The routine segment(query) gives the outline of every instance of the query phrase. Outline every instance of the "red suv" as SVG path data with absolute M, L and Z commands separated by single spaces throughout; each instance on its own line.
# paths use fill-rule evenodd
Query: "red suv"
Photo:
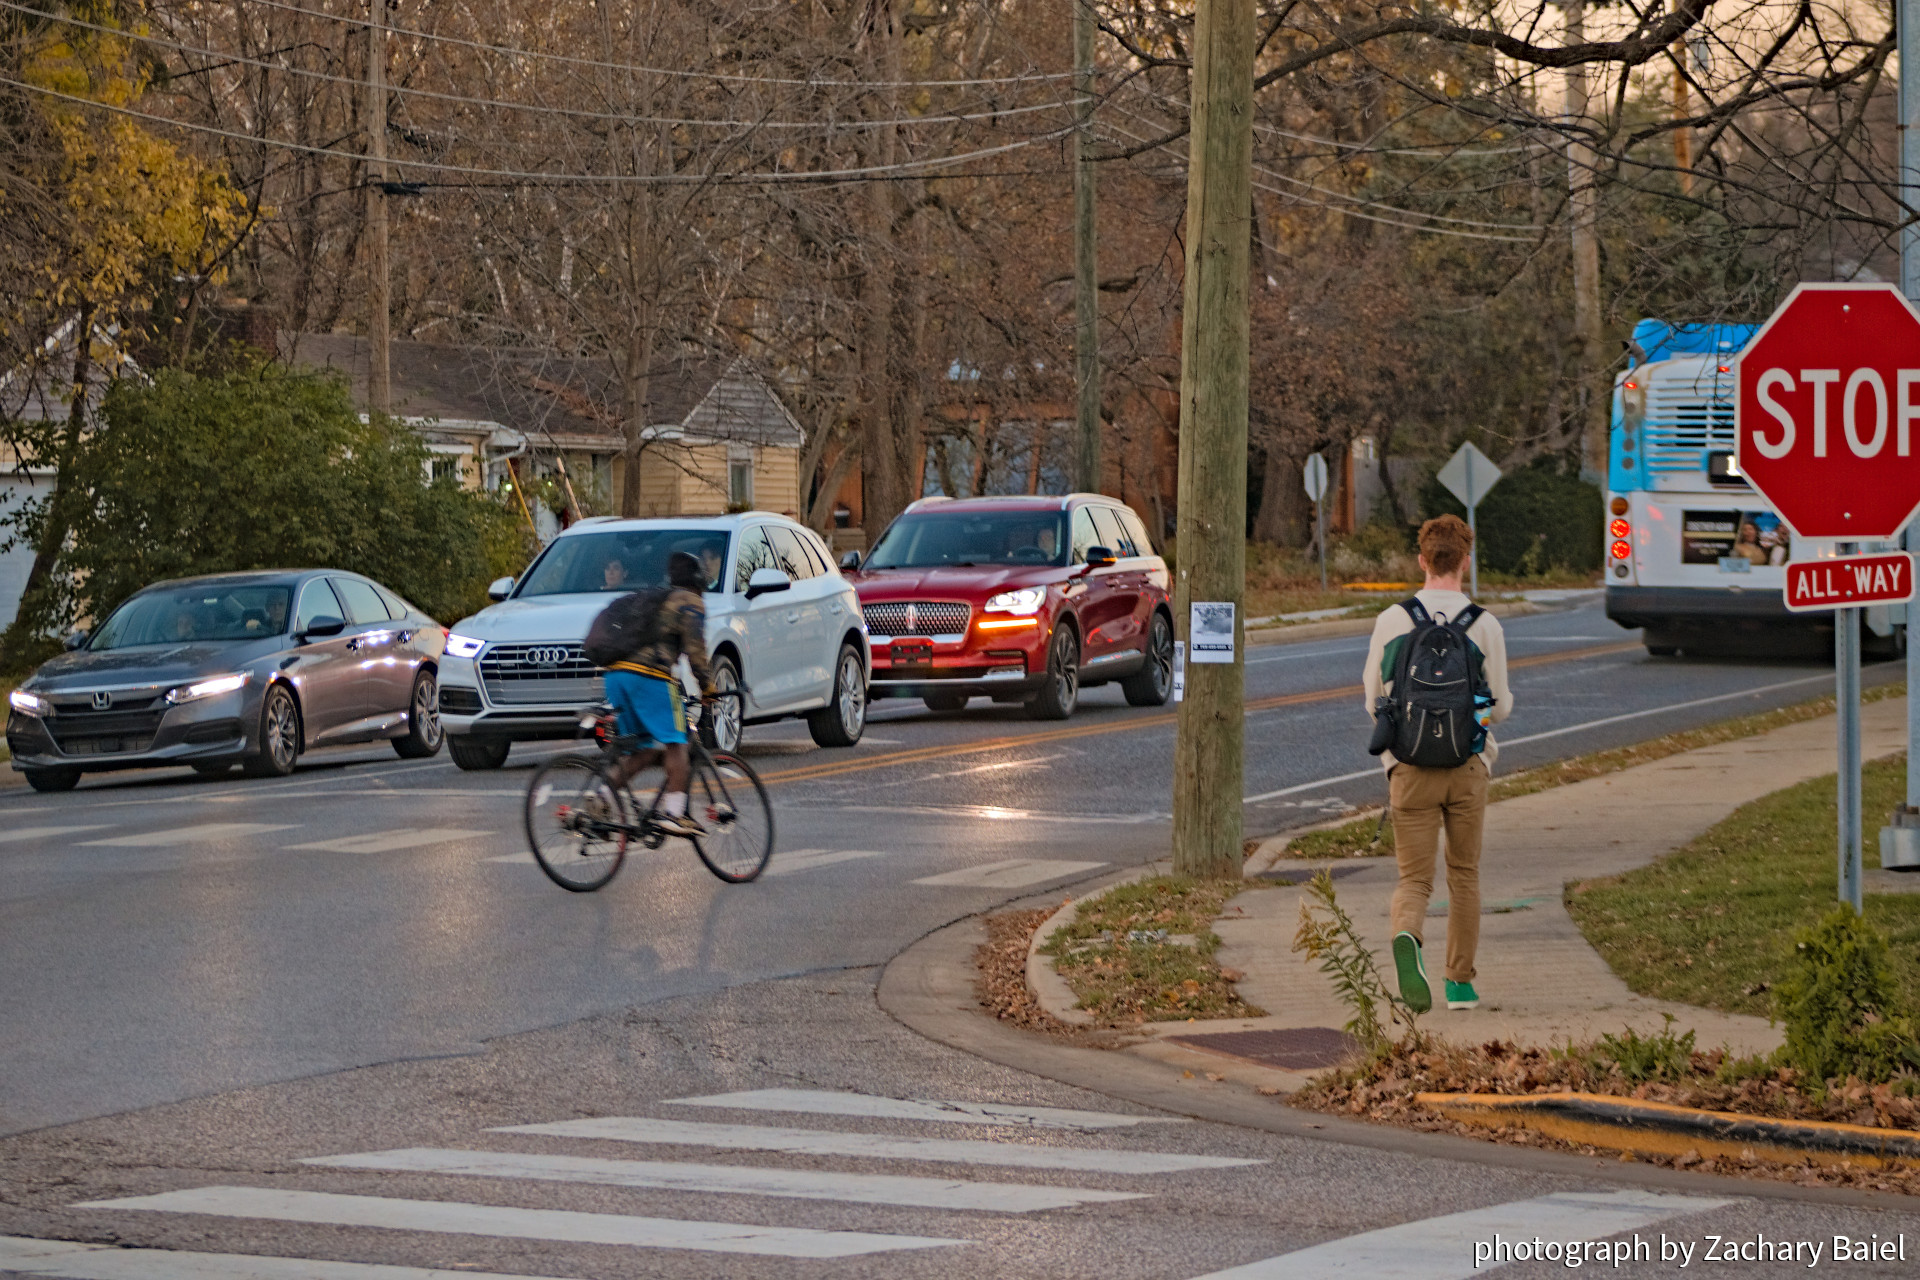
M 870 698 L 919 697 L 934 710 L 959 710 L 974 696 L 1025 703 L 1036 719 L 1065 719 L 1073 713 L 1080 689 L 1118 680 L 1133 706 L 1162 705 L 1171 693 L 1174 645 L 1167 564 L 1153 551 L 1140 518 L 1130 508 L 1095 493 L 1061 497 L 929 498 L 914 503 L 892 523 L 850 575 L 858 592 L 873 647 Z

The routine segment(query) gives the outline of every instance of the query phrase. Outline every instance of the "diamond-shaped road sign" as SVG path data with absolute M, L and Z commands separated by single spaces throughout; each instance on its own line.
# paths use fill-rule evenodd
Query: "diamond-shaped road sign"
M 1468 442 L 1462 445 L 1439 472 L 1437 479 L 1469 509 L 1475 508 L 1490 488 L 1502 478 L 1503 473 L 1499 467 L 1472 443 Z
M 1737 357 L 1736 446 L 1739 469 L 1801 538 L 1855 541 L 1893 538 L 1920 506 L 1920 336 L 1920 316 L 1892 284 L 1800 284 Z

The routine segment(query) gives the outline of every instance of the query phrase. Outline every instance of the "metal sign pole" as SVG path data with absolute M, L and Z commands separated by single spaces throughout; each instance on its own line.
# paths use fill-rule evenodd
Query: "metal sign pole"
M 1835 611 L 1836 691 L 1838 750 L 1837 799 L 1838 816 L 1838 898 L 1859 914 L 1862 910 L 1862 798 L 1860 708 L 1861 608 L 1849 607 Z M 1856 553 L 1858 544 L 1841 543 L 1835 549 L 1842 557 Z
M 1477 598 L 1478 594 L 1477 562 L 1478 558 L 1477 523 L 1477 504 L 1479 495 L 1474 480 L 1473 454 L 1469 452 L 1465 455 L 1464 462 L 1468 498 L 1466 502 L 1470 535 L 1470 596 Z
M 1326 526 L 1324 504 L 1324 496 L 1315 502 L 1317 539 L 1319 550 L 1321 591 L 1328 592 L 1327 563 Z
M 1901 73 L 1898 88 L 1898 102 L 1902 197 L 1910 207 L 1920 203 L 1920 73 L 1909 75 L 1907 70 L 1920 65 L 1920 0 L 1899 0 L 1897 34 Z M 1907 646 L 1907 717 L 1908 751 L 1905 813 L 1895 815 L 1895 823 L 1920 825 L 1920 648 L 1913 644 L 1913 622 L 1920 600 L 1905 606 Z M 1907 299 L 1920 301 L 1920 226 L 1910 222 L 1899 231 L 1901 291 Z M 1906 842 L 1882 836 L 1882 866 L 1897 860 L 1902 867 L 1914 866 L 1915 841 L 1910 832 Z M 1904 545 L 1912 551 L 1920 541 L 1920 532 L 1910 523 Z

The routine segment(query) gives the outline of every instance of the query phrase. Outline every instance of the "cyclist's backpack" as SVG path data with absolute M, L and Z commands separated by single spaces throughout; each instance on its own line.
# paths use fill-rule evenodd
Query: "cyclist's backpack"
M 1484 746 L 1484 732 L 1476 717 L 1477 707 L 1490 704 L 1483 668 L 1484 658 L 1465 633 L 1484 611 L 1471 604 L 1455 618 L 1437 623 L 1416 597 L 1401 603 L 1413 619 L 1414 631 L 1400 638 L 1400 647 L 1394 658 L 1391 705 L 1381 711 L 1394 722 L 1389 745 L 1396 762 L 1446 770 L 1462 766 Z
M 597 666 L 604 668 L 631 657 L 659 639 L 661 614 L 666 600 L 672 589 L 668 587 L 651 587 L 624 595 L 606 607 L 592 622 L 583 645 L 584 656 Z

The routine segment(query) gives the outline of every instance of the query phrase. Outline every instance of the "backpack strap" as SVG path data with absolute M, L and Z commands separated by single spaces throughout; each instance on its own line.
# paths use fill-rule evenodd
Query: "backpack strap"
M 1485 611 L 1479 606 L 1471 603 L 1451 620 L 1451 625 L 1457 626 L 1463 634 L 1475 624 Z
M 1406 610 L 1414 622 L 1416 629 L 1427 626 L 1432 624 L 1433 620 L 1431 616 L 1417 597 L 1410 597 L 1400 603 L 1400 607 Z

